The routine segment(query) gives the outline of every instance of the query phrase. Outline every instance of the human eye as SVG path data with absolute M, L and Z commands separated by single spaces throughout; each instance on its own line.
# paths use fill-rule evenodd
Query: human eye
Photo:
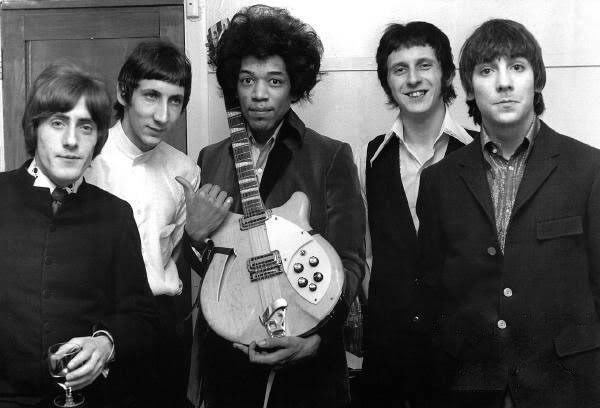
M 64 120 L 57 118 L 51 118 L 49 121 L 50 126 L 56 129 L 61 129 L 65 127 L 66 126 L 66 122 L 65 124 Z
M 90 135 L 96 130 L 96 126 L 94 124 L 90 123 L 83 123 L 85 124 L 81 124 L 80 127 L 82 134 L 89 135 Z
M 517 72 L 522 72 L 526 69 L 525 65 L 519 62 L 512 64 L 512 69 Z
M 283 85 L 284 81 L 282 79 L 278 78 L 271 78 L 269 81 L 270 85 L 275 87 L 279 87 Z
M 254 83 L 254 79 L 252 77 L 248 76 L 243 76 L 239 78 L 239 81 L 242 86 L 249 86 L 253 84 Z
M 143 94 L 143 95 L 146 100 L 150 102 L 154 102 L 154 101 L 158 100 L 159 96 L 160 96 L 158 92 L 154 91 L 148 91 Z
M 430 68 L 434 65 L 430 62 L 424 62 L 419 65 L 420 69 L 425 70 L 431 69 Z
M 484 67 L 480 67 L 478 71 L 480 76 L 487 76 L 491 74 L 492 72 L 492 68 L 488 66 L 482 66 Z
M 397 66 L 395 67 L 394 67 L 392 72 L 396 75 L 401 75 L 405 73 L 406 71 L 406 67 L 402 66 Z
M 183 103 L 183 98 L 179 97 L 173 97 L 175 98 L 171 98 L 169 102 L 170 102 L 171 105 L 176 106 L 181 106 Z

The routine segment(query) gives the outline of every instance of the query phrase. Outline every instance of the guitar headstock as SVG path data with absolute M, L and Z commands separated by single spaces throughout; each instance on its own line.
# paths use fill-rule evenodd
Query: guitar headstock
M 207 32 L 207 43 L 206 43 L 208 59 L 209 63 L 214 66 L 216 61 L 216 52 L 218 43 L 224 31 L 226 30 L 230 23 L 230 18 L 224 18 L 209 28 Z

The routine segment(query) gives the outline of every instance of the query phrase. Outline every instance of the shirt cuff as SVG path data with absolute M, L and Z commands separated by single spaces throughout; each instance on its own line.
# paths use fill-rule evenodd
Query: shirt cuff
M 111 343 L 111 350 L 109 356 L 106 361 L 105 366 L 102 370 L 102 374 L 105 378 L 107 377 L 109 373 L 109 369 L 107 365 L 115 360 L 114 345 L 114 340 L 111 334 L 106 330 L 97 330 L 93 332 L 92 337 L 104 336 L 108 338 Z

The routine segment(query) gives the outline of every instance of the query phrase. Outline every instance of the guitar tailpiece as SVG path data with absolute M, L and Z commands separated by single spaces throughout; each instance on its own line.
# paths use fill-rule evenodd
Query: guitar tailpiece
M 287 302 L 283 297 L 272 302 L 263 313 L 260 319 L 270 338 L 279 337 L 284 337 L 287 335 L 285 318 L 287 306 Z

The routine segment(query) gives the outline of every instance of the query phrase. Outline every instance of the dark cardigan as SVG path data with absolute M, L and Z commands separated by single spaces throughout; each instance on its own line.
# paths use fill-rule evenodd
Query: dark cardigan
M 126 367 L 128 373 L 135 371 L 138 359 L 150 350 L 155 328 L 155 312 L 154 301 L 148 286 L 140 246 L 140 239 L 131 209 L 128 204 L 103 190 L 83 182 L 76 194 L 69 195 L 54 217 L 52 213 L 50 193 L 47 188 L 33 187 L 34 178 L 26 172 L 27 164 L 17 170 L 0 174 L 0 401 L 25 402 L 34 403 L 61 391 L 57 386 L 52 386 L 45 359 L 48 347 L 54 343 L 66 341 L 73 337 L 90 336 L 95 329 L 106 329 L 114 336 L 116 360 L 106 381 L 101 376 L 84 391 L 89 407 L 114 398 L 115 392 L 107 398 L 111 380 L 121 377 L 120 367 Z

